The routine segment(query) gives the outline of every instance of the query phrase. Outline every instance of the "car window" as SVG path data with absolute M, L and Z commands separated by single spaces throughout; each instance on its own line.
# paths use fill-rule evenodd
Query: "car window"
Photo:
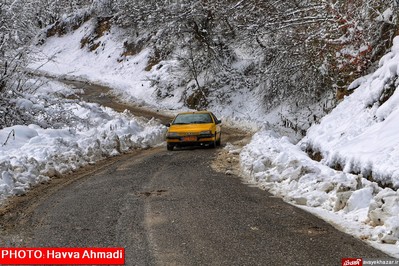
M 212 112 L 211 114 L 216 124 L 217 123 L 218 123 L 219 120 L 217 118 Z
M 173 120 L 173 124 L 195 124 L 208 123 L 212 123 L 213 121 L 209 113 L 201 113 L 199 114 L 181 114 L 177 115 L 174 121 Z

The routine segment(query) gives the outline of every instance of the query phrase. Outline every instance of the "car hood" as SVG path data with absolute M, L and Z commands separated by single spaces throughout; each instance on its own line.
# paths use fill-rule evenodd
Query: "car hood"
M 170 132 L 198 132 L 210 130 L 212 129 L 212 123 L 209 123 L 205 124 L 194 124 L 176 125 L 171 125 L 169 129 Z

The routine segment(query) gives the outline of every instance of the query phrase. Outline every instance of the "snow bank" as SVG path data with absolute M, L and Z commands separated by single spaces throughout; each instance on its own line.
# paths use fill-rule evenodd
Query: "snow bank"
M 347 97 L 328 115 L 323 118 L 319 124 L 313 126 L 309 129 L 305 138 L 295 145 L 286 138 L 264 130 L 255 134 L 250 144 L 245 147 L 240 155 L 244 174 L 250 177 L 253 181 L 269 191 L 322 217 L 347 232 L 367 241 L 395 257 L 399 257 L 399 192 L 388 187 L 399 188 L 399 92 L 397 88 L 399 84 L 399 37 L 395 37 L 392 51 L 380 60 L 379 68 L 372 74 L 354 81 L 349 88 L 353 93 Z M 306 152 L 320 153 L 322 160 L 318 162 L 311 160 Z M 336 172 L 331 167 L 343 170 Z
M 251 142 L 241 150 L 240 158 L 243 171 L 246 176 L 250 177 L 251 181 L 266 189 L 272 193 L 283 198 L 287 201 L 303 207 L 312 212 L 323 217 L 343 230 L 373 244 L 394 256 L 399 257 L 399 192 L 388 188 L 382 189 L 377 183 L 368 181 L 361 176 L 333 170 L 329 167 L 310 159 L 306 153 L 301 150 L 300 146 L 292 144 L 287 137 L 281 137 L 270 131 L 262 131 L 255 134 Z
M 332 113 L 323 118 L 320 124 L 309 128 L 306 138 L 302 139 L 302 144 L 313 151 L 320 152 L 323 158 L 322 162 L 327 165 L 341 168 L 346 172 L 358 173 L 373 180 L 399 188 L 399 92 L 397 88 L 399 84 L 399 37 L 395 37 L 392 50 L 380 60 L 379 69 L 372 74 L 355 81 L 350 87 L 354 92 L 335 108 Z
M 102 107 L 96 104 L 74 101 L 67 101 L 63 102 L 60 98 L 58 107 L 64 113 L 71 112 L 69 124 L 55 128 L 46 128 L 33 124 L 26 126 L 18 125 L 0 130 L 0 200 L 4 200 L 7 196 L 24 194 L 27 189 L 36 184 L 48 181 L 50 177 L 66 174 L 79 168 L 110 156 L 114 156 L 135 148 L 144 148 L 157 145 L 163 141 L 166 128 L 154 121 L 145 121 L 134 117 L 128 113 L 118 113 L 108 108 Z M 41 88 L 38 93 L 48 93 L 53 88 L 60 88 L 61 85 L 50 83 Z M 23 108 L 28 111 L 34 105 L 22 103 L 18 108 Z M 48 115 L 52 115 L 51 108 L 47 108 Z M 42 109 L 46 108 L 36 103 L 37 108 Z

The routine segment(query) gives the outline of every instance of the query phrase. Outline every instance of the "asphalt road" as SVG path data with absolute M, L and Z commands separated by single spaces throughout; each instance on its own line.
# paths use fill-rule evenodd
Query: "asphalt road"
M 277 198 L 263 190 L 245 185 L 239 177 L 214 170 L 211 165 L 220 150 L 205 148 L 181 149 L 171 152 L 166 151 L 166 146 L 118 156 L 81 170 L 72 175 L 52 180 L 49 184 L 39 186 L 23 197 L 14 198 L 0 210 L 0 240 L 5 246 L 92 247 L 125 247 L 126 265 L 341 265 L 341 258 L 352 257 L 375 258 L 388 258 L 385 254 L 372 248 L 363 242 L 339 231 L 320 219 Z M 225 134 L 232 139 L 241 138 L 231 130 Z
M 341 258 L 350 257 L 383 258 L 387 256 L 356 239 L 337 230 L 330 225 L 306 212 L 282 201 L 262 190 L 243 184 L 238 177 L 213 171 L 210 165 L 216 154 L 214 149 L 189 149 L 167 152 L 163 147 L 124 155 L 82 174 L 70 183 L 60 185 L 54 189 L 50 185 L 32 198 L 6 215 L 9 222 L 8 229 L 1 233 L 12 235 L 14 240 L 18 238 L 20 246 L 113 247 L 126 247 L 126 265 L 340 265 Z

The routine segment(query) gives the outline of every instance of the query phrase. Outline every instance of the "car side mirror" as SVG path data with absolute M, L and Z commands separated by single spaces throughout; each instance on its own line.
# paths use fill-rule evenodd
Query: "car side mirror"
M 170 127 L 171 125 L 171 123 L 169 123 L 165 124 L 166 127 Z
M 221 124 L 223 122 L 221 120 L 217 120 L 217 124 Z

